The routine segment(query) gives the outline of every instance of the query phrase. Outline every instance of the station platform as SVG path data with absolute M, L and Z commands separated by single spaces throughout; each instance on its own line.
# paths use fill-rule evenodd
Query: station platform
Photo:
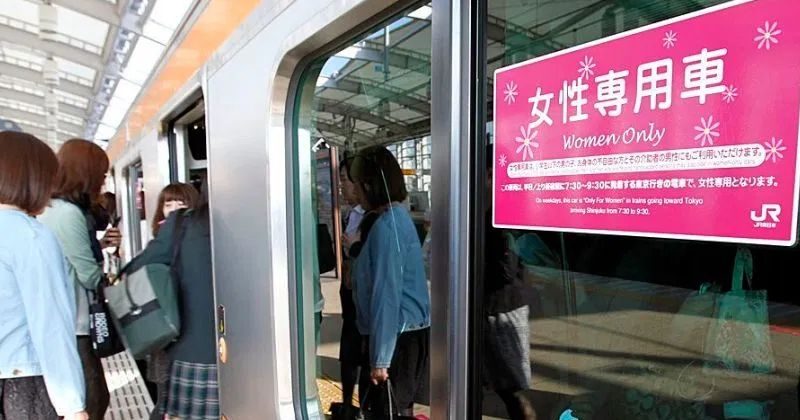
M 132 356 L 127 351 L 108 358 L 103 359 L 103 364 L 110 395 L 110 404 L 104 420 L 140 420 L 147 419 L 153 406 L 153 402 L 148 393 L 142 377 Z

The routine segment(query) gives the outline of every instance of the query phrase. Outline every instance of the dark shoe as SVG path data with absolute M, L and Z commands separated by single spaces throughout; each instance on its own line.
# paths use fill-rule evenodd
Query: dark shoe
M 359 409 L 350 405 L 346 405 L 342 403 L 336 402 L 331 404 L 330 408 L 331 414 L 331 420 L 361 420 L 362 418 Z

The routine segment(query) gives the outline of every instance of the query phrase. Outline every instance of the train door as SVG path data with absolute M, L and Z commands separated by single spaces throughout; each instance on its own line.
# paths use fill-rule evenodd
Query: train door
M 356 307 L 365 303 L 358 299 L 352 243 L 367 240 L 368 234 L 359 228 L 359 223 L 371 214 L 369 206 L 352 193 L 355 167 L 362 155 L 377 147 L 383 147 L 397 163 L 396 174 L 384 173 L 385 188 L 394 196 L 396 187 L 402 190 L 399 199 L 410 224 L 419 267 L 427 263 L 423 250 L 431 227 L 429 221 L 431 170 L 431 5 L 418 3 L 399 10 L 378 25 L 345 43 L 324 48 L 331 53 L 317 55 L 305 68 L 297 91 L 292 148 L 293 219 L 296 316 L 299 327 L 294 338 L 298 359 L 298 408 L 304 418 L 322 418 L 345 405 L 359 406 L 359 392 L 367 392 L 368 387 L 357 387 L 364 348 L 376 348 L 361 338 L 369 333 L 365 326 L 357 327 Z M 416 389 L 402 391 L 415 393 L 405 397 L 416 404 L 416 414 L 428 414 L 429 372 L 425 363 L 419 369 Z M 424 329 L 424 350 L 416 356 L 429 359 L 429 329 Z M 430 299 L 427 290 L 424 299 L 425 328 L 429 327 Z M 394 348 L 397 354 L 407 350 L 398 347 Z
M 206 124 L 204 99 L 201 97 L 194 100 L 169 121 L 167 139 L 168 143 L 169 175 L 170 182 L 190 183 L 199 190 L 207 178 L 208 159 L 206 137 Z M 199 92 L 192 96 L 202 96 Z

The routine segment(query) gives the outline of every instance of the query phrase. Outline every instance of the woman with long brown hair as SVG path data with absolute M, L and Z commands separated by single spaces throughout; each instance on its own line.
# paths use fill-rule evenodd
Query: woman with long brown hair
M 67 419 L 86 419 L 83 376 L 81 370 L 81 361 L 75 347 L 75 299 L 73 287 L 64 264 L 64 257 L 56 236 L 35 218 L 47 205 L 54 186 L 59 161 L 47 145 L 31 135 L 6 131 L 0 133 L 0 253 L 0 375 L 0 418 L 42 420 L 54 420 L 62 416 Z
M 58 153 L 59 168 L 53 199 L 39 220 L 55 232 L 66 257 L 77 300 L 77 315 L 76 328 L 78 351 L 83 363 L 84 378 L 86 383 L 86 404 L 91 420 L 102 420 L 109 403 L 109 395 L 100 358 L 93 351 L 89 331 L 89 295 L 95 291 L 104 279 L 102 247 L 118 246 L 120 242 L 119 232 L 115 229 L 109 229 L 101 244 L 97 240 L 91 209 L 92 204 L 98 200 L 110 163 L 103 149 L 91 142 L 79 139 L 72 139 L 63 144 Z

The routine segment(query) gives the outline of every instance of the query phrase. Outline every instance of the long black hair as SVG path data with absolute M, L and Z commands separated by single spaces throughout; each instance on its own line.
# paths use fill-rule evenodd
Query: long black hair
M 373 209 L 395 202 L 403 202 L 408 195 L 402 170 L 397 160 L 389 150 L 382 146 L 373 146 L 365 149 L 354 156 L 350 167 L 349 174 L 355 182 L 361 186 L 365 195 L 365 199 L 369 205 Z

